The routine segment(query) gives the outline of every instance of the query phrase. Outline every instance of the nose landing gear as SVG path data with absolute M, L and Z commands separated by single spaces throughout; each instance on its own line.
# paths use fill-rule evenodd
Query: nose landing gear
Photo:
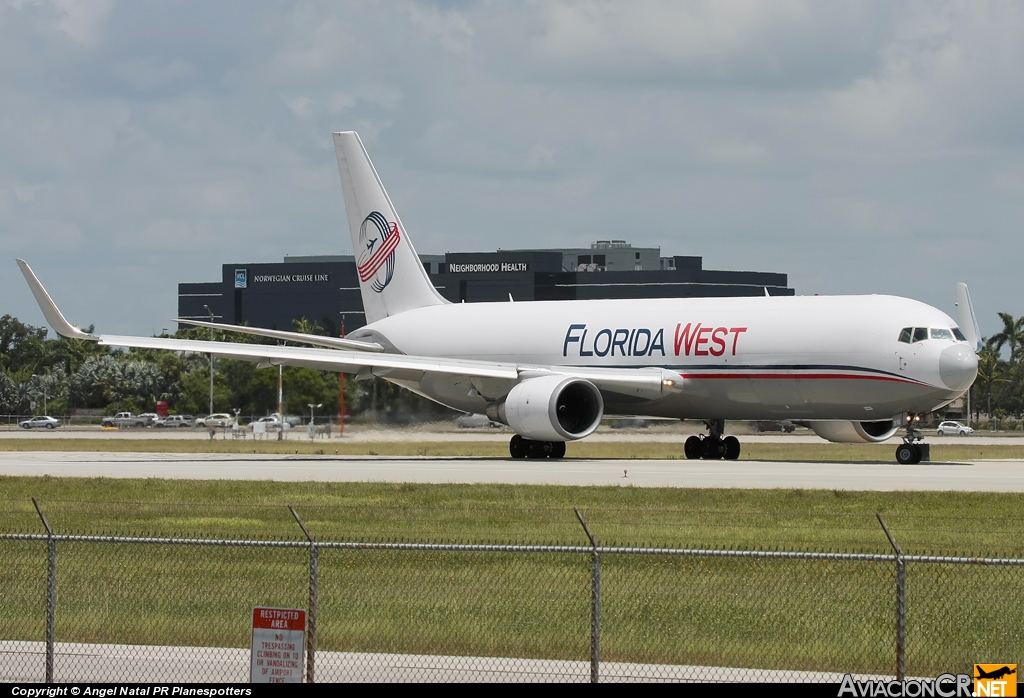
M 920 463 L 924 454 L 923 444 L 919 444 L 915 442 L 923 441 L 924 437 L 920 430 L 916 429 L 915 425 L 921 418 L 916 415 L 908 415 L 908 419 L 906 427 L 907 433 L 903 438 L 903 442 L 896 449 L 896 459 L 899 464 L 916 464 Z
M 548 458 L 559 459 L 564 457 L 566 450 L 565 442 L 550 442 L 525 439 L 517 434 L 511 438 L 509 448 L 511 457 L 516 459 L 527 458 L 535 459 L 540 458 Z
M 684 454 L 687 459 L 701 459 L 714 460 L 718 459 L 735 460 L 739 459 L 741 448 L 738 439 L 733 436 L 723 437 L 724 427 L 724 420 L 705 420 L 709 432 L 708 436 L 691 436 L 684 442 Z

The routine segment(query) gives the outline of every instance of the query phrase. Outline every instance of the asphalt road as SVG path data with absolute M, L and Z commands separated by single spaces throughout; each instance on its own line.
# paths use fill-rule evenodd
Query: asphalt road
M 0 475 L 43 475 L 77 477 L 209 479 L 292 481 L 542 484 L 547 485 L 730 488 L 801 488 L 885 491 L 902 490 L 1024 491 L 1024 460 L 1000 460 L 950 463 L 934 462 L 911 466 L 885 462 L 799 462 L 570 459 L 560 461 L 493 458 L 463 458 L 273 455 L 35 452 L 4 452 L 0 454 Z
M 241 648 L 64 643 L 56 643 L 53 675 L 57 682 L 245 682 L 249 680 L 250 650 Z M 316 676 L 319 681 L 340 682 L 587 682 L 591 679 L 589 661 L 577 661 L 487 657 L 379 654 L 317 651 Z M 600 662 L 602 681 L 670 681 L 823 682 L 840 683 L 843 674 L 835 673 L 700 666 Z M 44 679 L 44 642 L 0 641 L 0 681 L 8 683 L 39 682 Z
M 350 425 L 340 439 L 349 442 L 377 442 L 386 441 L 409 442 L 508 442 L 513 432 L 506 428 L 459 429 L 447 424 L 428 424 L 419 426 L 390 426 Z M 55 439 L 168 440 L 209 440 L 209 431 L 202 429 L 156 429 L 150 428 L 115 430 L 103 430 L 95 426 L 62 427 L 54 430 L 41 429 L 27 430 L 8 425 L 0 425 L 0 439 Z M 704 434 L 706 430 L 690 423 L 668 427 L 618 429 L 602 428 L 587 438 L 587 442 L 639 442 L 678 443 L 681 454 L 683 441 L 691 434 Z M 926 442 L 934 444 L 995 445 L 1024 445 L 1024 433 L 1016 432 L 979 433 L 969 437 L 946 436 L 938 437 L 934 431 L 925 431 Z M 751 434 L 735 431 L 743 443 L 829 443 L 807 430 L 801 429 L 792 434 L 772 433 Z M 285 440 L 290 441 L 308 441 L 307 428 L 300 426 L 286 431 Z M 231 433 L 218 428 L 214 438 L 231 440 Z M 898 434 L 886 442 L 894 446 L 902 440 Z M 340 441 L 336 428 L 331 432 L 330 441 Z M 242 429 L 247 441 L 253 437 L 250 431 Z M 268 438 L 277 439 L 272 433 Z

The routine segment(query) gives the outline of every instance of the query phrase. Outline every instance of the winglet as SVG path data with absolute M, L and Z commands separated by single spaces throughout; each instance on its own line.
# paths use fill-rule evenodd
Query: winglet
M 981 335 L 976 316 L 970 297 L 967 284 L 958 281 L 956 289 L 957 322 L 968 341 L 974 347 L 976 351 L 980 351 L 982 347 Z
M 64 337 L 97 341 L 99 337 L 83 331 L 73 326 L 66 320 L 27 263 L 23 260 L 17 259 L 18 264 L 45 318 L 52 328 L 60 335 Z

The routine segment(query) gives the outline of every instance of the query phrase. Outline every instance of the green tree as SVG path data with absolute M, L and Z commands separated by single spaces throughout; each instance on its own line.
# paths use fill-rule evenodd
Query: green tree
M 993 347 L 998 354 L 1005 347 L 1009 348 L 1009 360 L 1011 364 L 1016 363 L 1021 357 L 1021 353 L 1024 349 L 1024 316 L 1015 319 L 1010 313 L 1000 312 L 998 314 L 1003 323 L 1003 329 L 988 339 L 987 345 Z
M 46 328 L 35 327 L 24 323 L 6 313 L 0 319 L 0 368 L 9 374 L 21 372 L 30 374 L 39 372 L 47 365 L 45 361 L 46 353 L 45 343 L 47 334 Z
M 998 351 L 991 343 L 987 343 L 979 353 L 978 374 L 972 389 L 976 388 L 986 399 L 986 411 L 991 419 L 993 413 L 992 400 L 994 386 L 998 384 L 1008 382 L 1006 363 L 1000 359 Z

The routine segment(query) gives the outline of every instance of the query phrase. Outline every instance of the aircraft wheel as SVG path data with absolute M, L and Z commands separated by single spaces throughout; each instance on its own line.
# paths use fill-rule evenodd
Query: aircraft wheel
M 526 457 L 532 459 L 546 458 L 550 451 L 550 442 L 537 441 L 531 440 L 525 440 L 527 448 Z
M 732 436 L 728 436 L 723 441 L 723 457 L 727 460 L 738 460 L 741 450 L 740 443 L 736 437 Z
M 684 454 L 687 459 L 698 459 L 702 457 L 703 453 L 703 447 L 699 436 L 694 435 L 687 438 L 684 444 Z
M 922 455 L 919 448 L 914 444 L 901 444 L 896 451 L 896 459 L 901 464 L 916 464 L 920 462 Z
M 709 460 L 714 460 L 721 459 L 724 454 L 723 440 L 718 437 L 708 436 L 702 442 L 703 451 L 702 458 Z
M 564 457 L 566 450 L 566 446 L 565 442 L 552 442 L 552 448 L 549 457 L 553 459 L 560 459 Z
M 521 459 L 527 457 L 527 450 L 528 450 L 526 441 L 518 435 L 515 435 L 511 438 L 509 446 L 510 454 L 512 458 Z

